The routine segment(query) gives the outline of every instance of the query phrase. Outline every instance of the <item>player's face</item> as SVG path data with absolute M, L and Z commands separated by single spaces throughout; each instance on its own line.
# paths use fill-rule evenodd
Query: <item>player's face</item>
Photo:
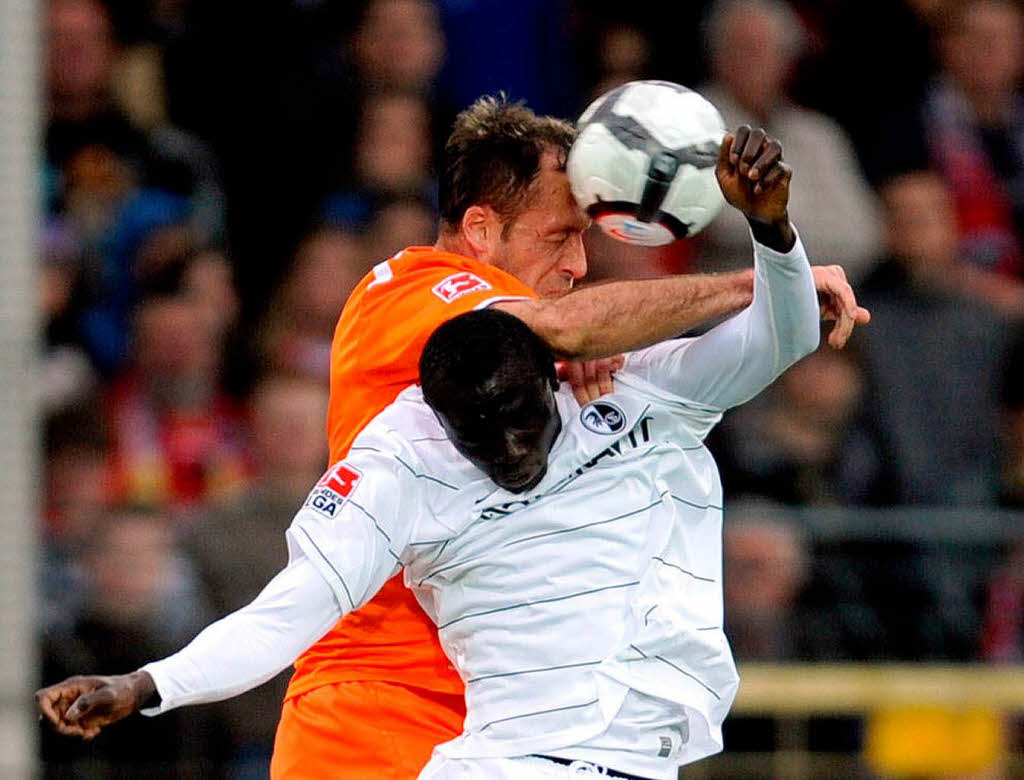
M 542 156 L 540 173 L 525 207 L 507 226 L 497 247 L 493 264 L 517 277 L 540 295 L 546 297 L 566 292 L 588 271 L 582 235 L 591 222 L 572 197 L 568 178 L 555 153 L 549 152 Z
M 481 404 L 463 403 L 444 413 L 438 411 L 437 415 L 456 449 L 491 478 L 500 487 L 516 494 L 531 489 L 542 480 L 547 470 L 547 457 L 561 429 L 561 422 L 549 382 L 539 377 L 535 382 L 519 387 L 501 391 Z

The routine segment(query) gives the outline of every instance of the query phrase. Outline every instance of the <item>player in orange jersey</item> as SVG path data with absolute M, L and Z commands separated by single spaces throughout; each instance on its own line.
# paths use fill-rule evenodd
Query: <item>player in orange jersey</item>
M 495 306 L 522 319 L 561 356 L 574 361 L 613 355 L 674 337 L 702 321 L 746 307 L 752 295 L 752 273 L 613 283 L 570 291 L 587 270 L 582 235 L 589 222 L 572 199 L 564 167 L 574 132 L 570 124 L 536 115 L 519 105 L 485 97 L 460 115 L 446 147 L 440 180 L 441 228 L 435 247 L 412 247 L 377 265 L 354 290 L 338 323 L 333 344 L 328 425 L 332 463 L 343 458 L 357 433 L 407 386 L 417 381 L 418 360 L 425 341 L 440 323 L 474 308 Z M 440 648 L 434 626 L 398 577 L 361 609 L 349 615 L 299 658 L 283 709 L 271 770 L 274 780 L 414 778 L 429 759 L 433 746 L 462 732 L 463 687 Z M 110 722 L 129 713 L 155 693 L 148 675 L 139 672 L 115 678 L 76 678 L 37 693 L 43 711 L 105 685 L 114 702 L 128 702 L 102 720 Z M 839 267 L 815 269 L 824 315 L 838 320 L 829 340 L 841 347 L 857 322 L 867 321 Z M 592 361 L 569 369 L 583 398 L 593 398 L 606 389 L 607 378 Z M 743 128 L 736 161 L 746 174 L 764 142 L 764 133 Z M 756 196 L 735 191 L 728 199 L 756 221 Z M 64 733 L 88 736 L 94 732 L 58 720 Z M 779 162 L 767 154 L 765 167 Z
M 411 247 L 375 267 L 354 290 L 339 320 L 332 349 L 331 400 L 328 418 L 331 463 L 342 459 L 360 429 L 417 378 L 417 363 L 425 341 L 441 322 L 472 309 L 493 305 L 521 318 L 562 357 L 578 360 L 613 355 L 673 337 L 704 321 L 748 305 L 753 281 L 749 272 L 718 276 L 686 276 L 654 281 L 612 283 L 567 294 L 588 269 L 581 235 L 590 223 L 571 197 L 564 162 L 575 133 L 569 124 L 493 98 L 483 98 L 459 116 L 447 144 L 440 180 L 441 230 L 435 247 Z M 276 780 L 318 778 L 413 778 L 428 760 L 433 746 L 462 732 L 463 686 L 439 646 L 435 629 L 399 577 L 392 579 L 370 603 L 347 617 L 297 661 L 277 736 L 271 774 Z M 856 321 L 867 321 L 838 266 L 818 269 L 816 283 L 827 301 L 825 315 L 839 320 L 830 340 L 836 347 L 845 343 Z M 593 362 L 569 368 L 582 396 L 595 397 L 607 388 L 607 372 Z

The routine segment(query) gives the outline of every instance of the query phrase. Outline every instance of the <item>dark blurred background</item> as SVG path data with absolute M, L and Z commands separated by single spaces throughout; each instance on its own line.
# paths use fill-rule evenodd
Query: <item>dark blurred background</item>
M 874 318 L 842 353 L 823 346 L 757 399 L 729 416 L 711 438 L 726 488 L 726 623 L 739 661 L 1021 662 L 1024 645 L 1024 292 L 1024 14 L 1011 0 L 733 0 L 677 3 L 564 0 L 299 0 L 252 3 L 187 0 L 52 0 L 44 3 L 44 216 L 39 301 L 44 321 L 45 521 L 39 628 L 45 683 L 79 672 L 123 672 L 178 648 L 211 619 L 245 604 L 286 561 L 283 530 L 325 463 L 328 359 L 333 326 L 350 289 L 370 267 L 403 247 L 436 240 L 435 164 L 454 115 L 482 94 L 502 90 L 538 111 L 572 119 L 604 89 L 639 78 L 669 79 L 699 89 L 720 108 L 729 126 L 753 121 L 781 140 L 795 173 L 791 213 L 815 263 L 841 263 Z M 86 745 L 42 735 L 46 777 L 264 777 L 285 677 L 234 702 L 123 724 Z M 732 269 L 750 264 L 749 234 L 737 213 L 724 213 L 701 236 L 659 251 L 631 249 L 594 232 L 587 236 L 593 280 Z M 834 777 L 901 773 L 878 746 L 902 728 L 942 735 L 950 720 L 941 712 L 923 720 L 816 716 L 800 726 L 804 750 L 854 756 Z M 727 725 L 727 751 L 764 757 L 787 748 L 785 723 L 769 717 L 736 716 Z M 982 727 L 996 747 L 960 768 L 979 777 L 1010 776 L 1006 756 L 1022 750 L 1019 723 L 995 711 Z M 768 758 L 742 766 L 706 764 L 693 777 L 794 777 Z

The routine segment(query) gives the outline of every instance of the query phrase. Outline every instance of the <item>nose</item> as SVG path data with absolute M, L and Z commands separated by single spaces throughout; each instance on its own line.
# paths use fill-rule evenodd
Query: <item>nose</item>
M 576 234 L 571 239 L 571 244 L 564 256 L 561 269 L 563 276 L 567 279 L 574 281 L 582 279 L 587 273 L 588 267 L 582 234 Z
M 504 454 L 507 461 L 514 462 L 524 459 L 531 451 L 530 445 L 515 433 L 507 431 L 505 433 L 505 450 Z

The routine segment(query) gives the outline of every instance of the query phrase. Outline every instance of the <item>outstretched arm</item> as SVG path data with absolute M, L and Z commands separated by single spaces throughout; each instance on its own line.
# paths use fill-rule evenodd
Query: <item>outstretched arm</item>
M 37 691 L 36 700 L 43 717 L 61 734 L 91 739 L 105 727 L 139 710 L 150 716 L 183 705 L 216 701 L 234 696 L 262 684 L 287 667 L 295 658 L 323 635 L 342 615 L 330 586 L 299 551 L 285 569 L 278 573 L 252 603 L 207 627 L 182 651 L 130 674 L 111 676 L 78 676 Z
M 655 280 L 619 281 L 585 287 L 555 299 L 525 300 L 503 302 L 495 306 L 520 318 L 560 356 L 574 360 L 600 358 L 644 347 L 679 335 L 704 322 L 736 311 L 749 304 L 752 296 L 752 275 L 749 270 L 721 275 L 683 275 Z
M 412 476 L 385 439 L 349 460 L 334 465 L 320 480 L 288 529 L 289 564 L 270 582 L 252 603 L 205 628 L 184 650 L 129 674 L 107 677 L 73 677 L 35 693 L 41 716 L 62 734 L 90 739 L 106 726 L 138 711 L 151 716 L 178 706 L 216 701 L 235 696 L 272 678 L 323 635 L 343 615 L 367 602 L 400 567 L 398 556 L 423 504 L 421 483 Z

